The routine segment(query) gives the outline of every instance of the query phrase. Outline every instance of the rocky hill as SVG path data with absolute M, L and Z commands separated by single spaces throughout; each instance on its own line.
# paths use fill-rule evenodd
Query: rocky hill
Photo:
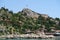
M 48 33 L 49 30 L 50 32 L 53 27 L 55 30 L 59 29 L 60 31 L 60 24 L 59 26 L 60 22 L 60 18 L 55 18 L 49 17 L 49 16 L 45 14 L 41 14 L 33 11 L 31 9 L 25 8 L 23 10 L 16 13 L 14 13 L 14 12 L 7 9 L 3 7 L 1 7 L 0 10 L 0 34 L 4 34 L 5 33 L 6 34 L 19 33 L 25 33 L 29 31 L 31 32 L 35 32 L 37 30 L 42 30 L 40 29 L 44 27 Z M 5 32 L 3 32 L 3 31 L 4 31 Z

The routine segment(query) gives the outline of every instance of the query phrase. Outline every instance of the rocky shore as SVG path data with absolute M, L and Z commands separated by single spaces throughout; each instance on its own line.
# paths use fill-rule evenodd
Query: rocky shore
M 4 35 L 0 36 L 0 38 L 54 38 L 54 36 L 52 35 L 44 35 L 32 34 L 24 34 L 14 35 L 16 34 L 12 35 L 13 34 L 9 35 Z

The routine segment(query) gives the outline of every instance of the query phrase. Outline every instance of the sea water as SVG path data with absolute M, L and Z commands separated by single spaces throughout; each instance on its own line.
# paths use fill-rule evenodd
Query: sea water
M 60 40 L 60 36 L 58 36 L 54 38 L 50 38 L 42 39 L 37 39 L 31 38 L 33 39 L 29 38 L 18 38 L 10 39 L 0 38 L 0 40 Z

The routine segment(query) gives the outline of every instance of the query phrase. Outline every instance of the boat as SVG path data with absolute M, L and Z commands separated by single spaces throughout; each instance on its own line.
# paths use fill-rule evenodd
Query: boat
M 60 36 L 60 32 L 57 32 L 53 35 L 56 36 Z

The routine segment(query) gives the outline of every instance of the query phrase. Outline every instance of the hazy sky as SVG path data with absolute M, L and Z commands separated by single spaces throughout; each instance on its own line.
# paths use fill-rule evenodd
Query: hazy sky
M 21 11 L 23 8 L 28 8 L 36 12 L 43 14 L 47 14 L 52 17 L 59 17 L 60 19 L 60 0 L 0 0 L 0 8 L 4 6 L 10 10 L 14 11 L 15 12 Z

